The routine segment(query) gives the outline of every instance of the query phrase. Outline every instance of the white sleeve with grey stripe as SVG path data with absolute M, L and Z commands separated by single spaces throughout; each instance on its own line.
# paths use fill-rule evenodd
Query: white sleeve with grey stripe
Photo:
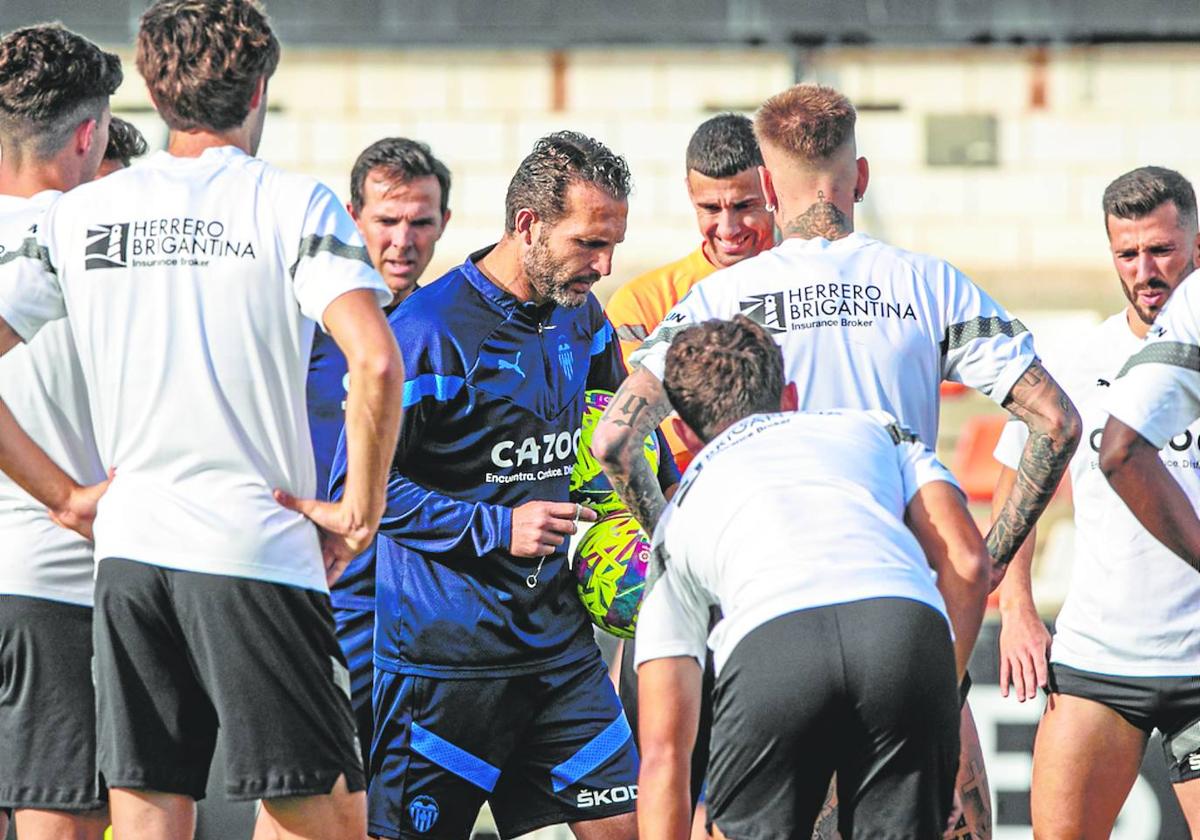
M 1114 417 L 1136 431 L 1157 449 L 1164 448 L 1172 437 L 1186 428 L 1200 416 L 1200 327 L 1197 323 L 1196 314 L 1200 305 L 1200 282 L 1193 273 L 1173 294 L 1166 309 L 1158 317 L 1144 346 L 1128 360 L 1106 395 L 1104 407 Z
M 937 458 L 935 452 L 912 431 L 886 412 L 876 410 L 869 412 L 875 420 L 881 423 L 890 436 L 896 448 L 897 461 L 901 474 L 906 505 L 923 485 L 936 481 L 943 481 L 959 489 L 958 483 L 951 472 Z
M 40 223 L 36 236 L 29 232 L 28 218 L 24 218 L 11 230 L 0 230 L 0 317 L 26 342 L 31 341 L 41 327 L 49 322 L 66 316 L 65 302 L 47 243 L 48 230 L 48 216 Z
M 676 304 L 652 332 L 639 349 L 630 355 L 629 363 L 631 370 L 640 365 L 662 380 L 664 374 L 666 354 L 674 337 L 684 329 L 714 318 L 730 317 L 732 313 L 726 315 L 716 310 L 705 293 L 706 282 L 702 282 L 690 290 L 684 298 Z
M 978 390 L 999 404 L 1003 403 L 1020 377 L 1037 358 L 1032 335 L 1020 321 L 1014 317 L 963 274 L 948 264 L 942 264 L 946 325 L 941 341 L 944 377 Z
M 331 190 L 323 185 L 317 185 L 310 198 L 297 247 L 297 255 L 291 267 L 294 294 L 305 316 L 323 326 L 323 315 L 326 307 L 335 299 L 346 292 L 358 289 L 374 290 L 381 307 L 391 300 L 391 293 L 372 265 L 364 244 L 351 218 Z

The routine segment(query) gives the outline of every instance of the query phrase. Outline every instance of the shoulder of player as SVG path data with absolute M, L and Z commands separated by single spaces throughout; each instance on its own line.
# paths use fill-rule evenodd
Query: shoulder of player
M 644 309 L 646 296 L 656 292 L 665 293 L 669 291 L 681 274 L 686 271 L 695 254 L 690 254 L 675 261 L 653 269 L 636 276 L 617 288 L 610 297 L 607 309 L 612 317 L 616 318 L 621 313 Z

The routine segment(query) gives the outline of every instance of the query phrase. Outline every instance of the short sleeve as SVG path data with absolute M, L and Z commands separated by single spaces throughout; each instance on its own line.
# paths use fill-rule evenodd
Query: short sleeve
M 1021 457 L 1029 435 L 1028 428 L 1024 422 L 1011 418 L 1005 425 L 993 453 L 994 458 L 1004 466 L 1014 470 L 1018 469 Z
M 1163 449 L 1174 435 L 1185 429 L 1200 416 L 1200 327 L 1195 316 L 1200 300 L 1200 282 L 1193 273 L 1177 290 L 1153 326 L 1143 347 L 1128 360 L 1109 390 L 1104 405 L 1109 414 L 1136 431 L 1157 449 Z
M 381 307 L 391 300 L 392 294 L 373 267 L 366 248 L 351 218 L 330 189 L 318 183 L 310 198 L 302 225 L 297 257 L 292 267 L 292 277 L 294 294 L 304 315 L 322 326 L 325 309 L 336 298 L 347 292 L 359 289 L 374 291 Z
M 652 588 L 642 604 L 638 619 L 635 650 L 635 667 L 651 660 L 685 656 L 693 658 L 704 668 L 710 608 L 689 591 L 690 587 L 681 579 L 676 566 L 670 564 L 665 573 Z
M 1032 335 L 1020 321 L 1012 316 L 966 276 L 949 264 L 941 263 L 946 309 L 946 330 L 941 343 L 943 378 L 958 382 L 980 391 L 998 404 L 1002 404 L 1020 377 L 1037 359 Z
M 958 483 L 951 472 L 938 460 L 934 451 L 919 438 L 916 434 L 887 413 L 873 410 L 872 415 L 883 424 L 896 448 L 897 459 L 902 478 L 905 505 L 909 502 L 921 487 L 934 481 L 943 481 L 959 488 Z
M 66 316 L 65 304 L 56 267 L 51 256 L 50 213 L 37 226 L 37 234 L 30 233 L 27 227 L 9 241 L 0 241 L 0 316 L 25 342 L 29 342 L 46 323 Z
M 677 334 L 688 327 L 710 319 L 724 317 L 712 305 L 705 292 L 706 283 L 702 281 L 689 292 L 662 320 L 637 351 L 630 356 L 628 361 L 630 370 L 640 366 L 645 368 L 661 380 L 664 374 L 665 358 L 671 343 Z

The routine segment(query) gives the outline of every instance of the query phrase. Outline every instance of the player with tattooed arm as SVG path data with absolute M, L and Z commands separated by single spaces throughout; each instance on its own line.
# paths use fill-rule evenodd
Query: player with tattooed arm
M 1031 430 L 1016 482 L 986 540 L 993 563 L 993 587 L 1047 503 L 1079 439 L 1080 422 L 1072 404 L 1040 364 L 1027 329 L 953 266 L 935 257 L 903 250 L 854 231 L 854 204 L 863 199 L 870 179 L 867 161 L 857 155 L 854 131 L 856 112 L 848 99 L 829 87 L 799 84 L 769 99 L 756 114 L 755 129 L 764 159 L 763 186 L 785 240 L 778 246 L 699 283 L 651 335 L 630 361 L 633 370 L 598 426 L 592 446 L 617 490 L 645 528 L 653 528 L 666 504 L 651 475 L 636 463 L 635 444 L 671 410 L 661 383 L 665 354 L 674 336 L 687 325 L 742 313 L 765 328 L 782 346 L 788 379 L 797 383 L 802 410 L 838 408 L 878 409 L 890 412 L 925 441 L 937 440 L 940 381 L 948 379 L 974 387 L 1024 421 Z M 965 821 L 956 836 L 990 837 L 991 803 L 983 773 L 983 759 L 969 706 L 963 705 L 960 779 Z

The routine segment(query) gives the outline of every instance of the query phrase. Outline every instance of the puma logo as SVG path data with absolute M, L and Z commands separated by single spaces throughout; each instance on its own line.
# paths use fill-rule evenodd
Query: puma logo
M 514 361 L 510 362 L 498 357 L 497 362 L 499 370 L 511 370 L 517 373 L 524 380 L 525 374 L 519 364 L 521 352 L 517 352 Z

